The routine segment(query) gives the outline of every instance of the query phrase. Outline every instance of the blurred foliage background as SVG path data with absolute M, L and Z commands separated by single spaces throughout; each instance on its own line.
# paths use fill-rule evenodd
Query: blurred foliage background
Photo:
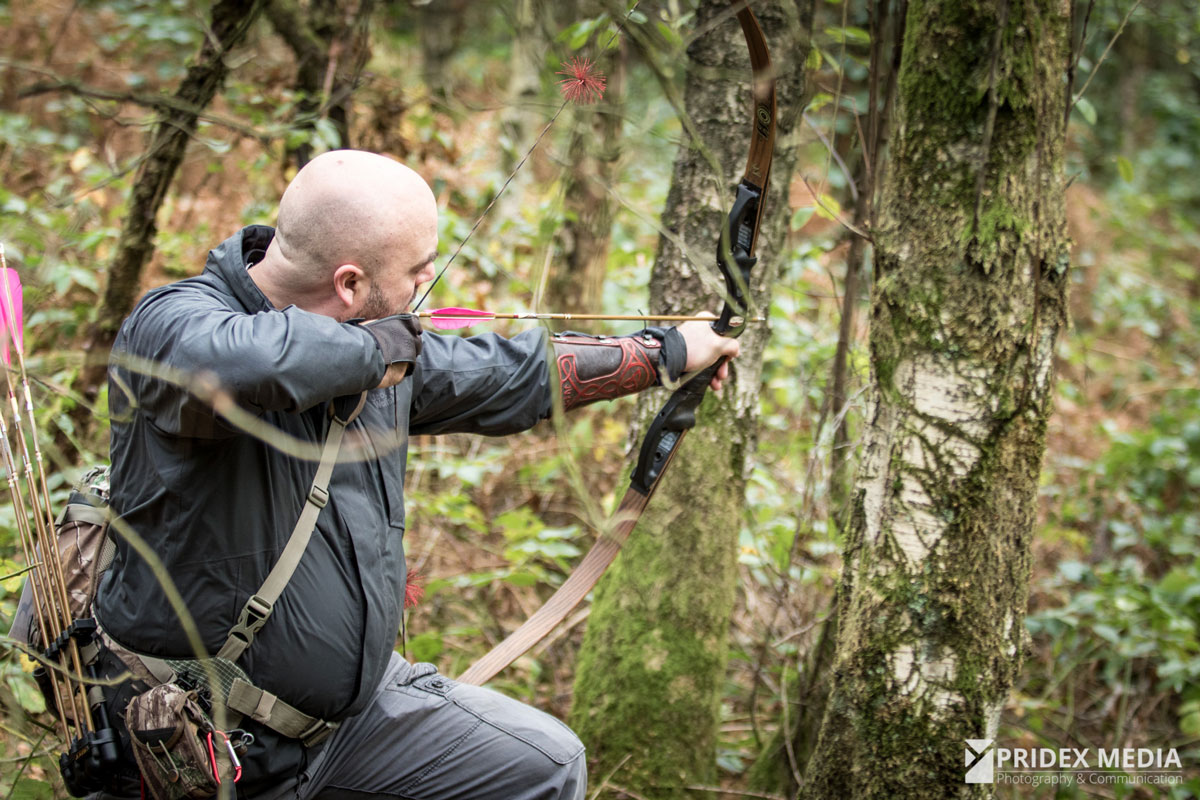
M 1200 9 L 1196 0 L 1100 2 L 1075 9 L 1089 20 L 1073 83 L 1080 95 L 1071 114 L 1069 215 L 1074 245 L 1071 330 L 1059 343 L 1057 401 L 1044 468 L 1024 675 L 1007 708 L 1000 737 L 1018 747 L 1178 747 L 1193 776 L 1200 759 L 1200 265 Z M 456 248 L 559 104 L 555 72 L 572 56 L 619 59 L 626 74 L 608 196 L 616 203 L 600 310 L 616 313 L 645 308 L 650 259 L 681 128 L 658 80 L 680 81 L 690 13 L 688 0 L 625 14 L 601 5 L 443 2 L 383 4 L 370 19 L 371 56 L 348 103 L 350 145 L 391 154 L 426 175 L 440 200 L 442 251 Z M 171 93 L 205 36 L 209 5 L 182 0 L 14 1 L 0 3 L 0 239 L 26 284 L 27 350 L 57 500 L 82 470 L 107 458 L 103 392 L 92 412 L 95 429 L 77 424 L 80 397 L 71 390 L 128 204 L 130 189 L 158 112 L 129 97 Z M 830 474 L 834 429 L 827 404 L 850 238 L 833 214 L 853 204 L 840 161 L 853 161 L 867 99 L 868 25 L 863 1 L 818 3 L 814 85 L 783 273 L 769 316 L 772 337 L 765 363 L 760 442 L 741 530 L 743 576 L 719 759 L 728 787 L 738 788 L 771 732 L 797 713 L 789 689 L 818 641 L 840 570 L 839 503 L 851 478 L 865 367 L 865 321 L 859 324 L 850 354 L 849 470 Z M 409 563 L 423 578 L 426 596 L 406 620 L 406 653 L 456 675 L 532 611 L 567 574 L 589 543 L 588 507 L 611 502 L 626 459 L 629 401 L 572 414 L 563 425 L 507 440 L 449 437 L 413 441 L 407 490 Z M 343 132 L 294 88 L 295 55 L 262 19 L 231 58 L 231 77 L 203 118 L 160 214 L 156 251 L 142 289 L 200 272 L 206 250 L 245 223 L 271 223 L 277 198 L 295 168 L 288 154 L 344 146 Z M 531 308 L 563 247 L 558 234 L 573 212 L 564 200 L 572 136 L 592 130 L 586 113 L 573 111 L 544 138 L 503 203 L 466 246 L 431 302 L 512 310 Z M 23 659 L 6 643 L 0 663 L 0 795 L 23 798 L 64 796 L 54 760 L 59 746 Z M 584 609 L 497 681 L 503 690 L 564 716 Z M 0 506 L 0 628 L 6 630 L 19 593 L 21 561 L 8 497 Z M 655 61 L 611 43 L 617 25 L 648 25 L 674 47 Z M 514 97 L 514 44 L 522 36 L 537 40 L 536 86 Z M 32 85 L 65 81 L 107 90 L 117 100 L 63 89 L 29 92 Z M 1145 796 L 1146 790 L 1108 786 L 1101 796 Z M 1198 778 L 1168 796 L 1200 797 Z M 632 329 L 598 325 L 587 330 L 617 333 Z M 537 123 L 514 126 L 514 113 Z

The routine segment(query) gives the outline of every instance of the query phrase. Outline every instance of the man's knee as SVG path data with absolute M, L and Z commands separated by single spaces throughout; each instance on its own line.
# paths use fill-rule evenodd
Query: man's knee
M 559 794 L 555 796 L 554 800 L 582 800 L 586 797 L 587 781 L 586 754 L 582 752 L 575 760 L 563 766 L 561 787 Z
M 521 797 L 533 800 L 582 800 L 587 795 L 588 781 L 587 753 L 583 751 L 583 743 L 572 730 L 551 716 L 528 706 L 521 706 L 522 714 L 509 716 L 499 727 L 507 727 L 510 737 L 510 758 L 519 752 L 511 767 L 522 772 L 521 782 L 529 791 Z
M 555 749 L 558 753 L 569 752 L 575 754 L 568 759 L 549 757 L 543 746 L 524 749 L 524 756 L 510 766 L 520 778 L 516 781 L 527 790 L 520 797 L 532 800 L 582 800 L 586 797 L 587 779 L 586 756 L 582 744 L 574 734 L 564 728 L 555 738 Z

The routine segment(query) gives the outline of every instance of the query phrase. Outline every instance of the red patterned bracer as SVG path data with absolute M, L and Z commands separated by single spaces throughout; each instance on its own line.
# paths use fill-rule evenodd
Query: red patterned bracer
M 570 333 L 554 334 L 553 343 L 565 411 L 595 401 L 611 399 L 638 392 L 658 383 L 662 343 L 653 336 L 597 337 Z

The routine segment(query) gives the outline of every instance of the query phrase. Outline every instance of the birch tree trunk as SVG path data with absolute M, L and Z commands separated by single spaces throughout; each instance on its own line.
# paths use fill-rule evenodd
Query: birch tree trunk
M 709 396 L 642 521 L 597 591 L 579 661 L 571 721 L 589 748 L 594 785 L 604 777 L 644 798 L 712 797 L 711 792 L 689 790 L 687 786 L 715 782 L 719 705 L 724 687 L 729 619 L 735 598 L 736 550 L 748 460 L 754 450 L 765 326 L 751 326 L 741 339 L 742 351 L 721 397 Z M 661 237 L 651 284 L 651 312 L 681 313 L 720 307 L 717 295 L 696 275 L 700 269 L 718 275 L 713 261 L 732 191 L 743 170 L 750 140 L 750 70 L 744 37 L 727 0 L 701 2 L 691 29 L 701 33 L 688 48 L 689 66 L 684 105 L 701 140 L 683 148 L 677 158 L 662 223 L 669 234 Z M 796 150 L 787 146 L 801 110 L 812 1 L 757 4 L 753 7 L 769 40 L 778 75 L 778 137 L 765 223 L 758 242 L 760 264 L 748 289 L 753 309 L 767 309 L 788 215 L 786 190 L 795 166 Z M 664 401 L 664 393 L 644 395 L 638 416 L 646 422 Z M 723 174 L 715 176 L 702 148 L 723 166 Z
M 839 595 L 841 621 L 831 697 L 800 797 L 910 798 L 990 797 L 992 786 L 964 784 L 964 738 L 992 738 L 1021 662 L 1037 484 L 1052 399 L 1054 345 L 1065 319 L 1068 258 L 1063 192 L 1067 10 L 1061 0 L 910 0 L 901 71 L 893 154 L 884 189 L 871 334 L 872 394 Z

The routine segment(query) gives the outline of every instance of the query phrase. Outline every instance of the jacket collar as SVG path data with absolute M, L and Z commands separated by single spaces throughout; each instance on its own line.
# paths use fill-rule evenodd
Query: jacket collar
M 205 272 L 211 272 L 223 281 L 230 289 L 233 295 L 246 310 L 252 313 L 273 310 L 273 306 L 251 278 L 247 266 L 261 261 L 274 235 L 274 228 L 263 225 L 251 225 L 242 229 L 210 251 L 206 263 Z

